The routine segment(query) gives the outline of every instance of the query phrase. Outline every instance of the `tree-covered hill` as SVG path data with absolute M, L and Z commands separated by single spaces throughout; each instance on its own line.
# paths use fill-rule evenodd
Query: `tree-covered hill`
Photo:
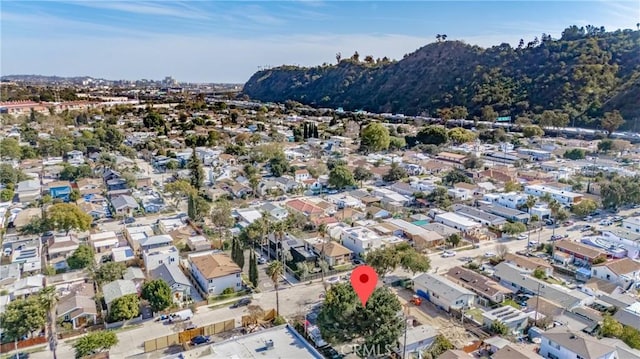
M 528 43 L 521 40 L 517 48 L 504 44 L 486 49 L 456 41 L 439 41 L 425 46 L 397 61 L 375 60 L 368 56 L 363 59 L 357 53 L 349 59 L 340 59 L 339 64 L 305 68 L 284 66 L 261 71 L 254 74 L 244 86 L 244 93 L 254 99 L 279 102 L 290 100 L 322 107 L 341 107 L 352 110 L 359 109 L 375 112 L 436 115 L 451 114 L 447 109 L 465 107 L 469 118 L 490 119 L 496 115 L 528 118 L 534 122 L 546 109 L 566 113 L 574 125 L 590 126 L 606 112 L 619 110 L 626 121 L 625 127 L 633 128 L 632 123 L 640 120 L 640 31 L 626 30 L 607 32 L 601 27 L 588 26 L 584 29 L 573 26 L 564 31 L 561 38 L 556 40 L 545 34 Z

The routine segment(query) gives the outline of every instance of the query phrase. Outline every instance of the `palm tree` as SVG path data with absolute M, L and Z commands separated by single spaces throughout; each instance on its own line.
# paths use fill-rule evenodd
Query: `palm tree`
M 284 268 L 283 263 L 277 260 L 270 263 L 267 269 L 267 274 L 273 282 L 275 288 L 276 294 L 276 314 L 280 316 L 279 307 L 279 279 L 283 274 Z
M 53 354 L 53 358 L 57 358 L 55 350 L 57 342 L 56 337 L 56 309 L 57 303 L 59 299 L 58 294 L 54 286 L 48 286 L 39 291 L 39 299 L 43 307 L 47 308 L 47 313 L 49 325 L 49 340 Z
M 327 231 L 326 224 L 323 223 L 318 226 L 318 231 L 317 229 L 318 234 L 321 239 L 322 243 L 321 252 L 321 256 L 320 261 L 323 262 L 325 261 L 325 247 L 326 243 L 325 236 Z M 321 264 L 321 272 L 322 282 L 324 285 L 325 281 L 325 268 L 326 267 Z M 326 285 L 325 287 L 325 292 L 326 290 Z
M 530 215 L 531 212 L 531 209 L 534 207 L 538 200 L 535 196 L 529 195 L 525 203 L 526 207 L 527 207 L 527 211 Z
M 284 261 L 284 251 L 283 240 L 287 227 L 285 221 L 280 221 L 273 223 L 272 228 L 274 235 L 274 239 L 276 243 L 276 259 Z

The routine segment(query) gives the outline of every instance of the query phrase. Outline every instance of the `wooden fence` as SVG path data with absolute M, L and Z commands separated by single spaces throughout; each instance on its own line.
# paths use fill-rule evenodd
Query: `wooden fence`
M 43 336 L 39 337 L 31 338 L 16 342 L 5 343 L 0 346 L 0 353 L 7 353 L 14 350 L 27 348 L 32 346 L 39 345 L 47 343 L 47 338 Z
M 145 353 L 147 353 L 162 349 L 176 345 L 182 345 L 189 342 L 194 337 L 200 335 L 213 335 L 232 330 L 235 328 L 235 322 L 234 318 L 229 320 L 187 330 L 177 333 L 145 341 L 144 346 Z

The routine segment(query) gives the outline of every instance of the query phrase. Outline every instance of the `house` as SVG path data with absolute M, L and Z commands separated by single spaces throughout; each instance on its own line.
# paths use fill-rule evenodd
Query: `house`
M 147 250 L 143 250 L 142 256 L 144 261 L 145 267 L 146 272 L 149 273 L 160 266 L 164 264 L 174 265 L 178 265 L 180 257 L 179 256 L 179 250 L 175 246 L 171 245 L 170 246 L 160 247 L 156 247 Z
M 103 183 L 98 179 L 88 178 L 84 178 L 76 181 L 77 188 L 81 195 L 97 194 L 102 193 L 104 188 Z
M 60 237 L 54 236 L 48 240 L 47 251 L 47 257 L 50 265 L 54 267 L 57 270 L 64 270 L 68 268 L 66 260 L 79 246 L 78 240 L 72 236 L 68 236 Z
M 333 241 L 329 241 L 325 243 L 318 243 L 314 245 L 314 251 L 319 257 L 324 259 L 330 267 L 338 266 L 350 263 L 352 258 L 353 252 L 339 243 Z
M 456 200 L 462 201 L 466 201 L 472 199 L 473 197 L 473 192 L 463 188 L 453 188 L 447 190 L 447 194 Z
M 507 345 L 495 351 L 491 356 L 491 359 L 528 359 L 543 358 L 532 351 L 526 351 L 519 347 Z
M 475 302 L 476 297 L 474 293 L 456 284 L 452 281 L 440 275 L 428 273 L 424 273 L 414 278 L 414 289 L 417 295 L 429 301 L 438 307 L 448 312 L 452 309 L 460 309 L 471 308 Z
M 41 194 L 41 188 L 40 181 L 36 179 L 22 181 L 18 183 L 15 191 L 18 197 L 17 200 L 22 203 L 25 204 L 36 201 L 40 198 Z
M 483 320 L 483 324 L 486 328 L 490 328 L 495 321 L 503 324 L 508 328 L 510 334 L 518 335 L 523 333 L 524 329 L 527 327 L 529 320 L 529 314 L 522 312 L 522 311 L 511 306 L 503 306 L 498 308 L 488 311 L 482 313 Z
M 342 245 L 350 250 L 358 256 L 362 256 L 370 251 L 382 247 L 382 237 L 366 227 L 356 226 L 358 227 L 353 227 L 343 228 L 340 237 Z
M 105 182 L 107 189 L 107 191 L 111 192 L 112 191 L 127 190 L 128 186 L 127 181 L 123 178 L 114 178 L 116 179 L 112 179 Z
M 210 250 L 211 248 L 211 243 L 206 237 L 199 235 L 197 236 L 192 236 L 187 239 L 187 246 L 193 251 L 197 251 Z
M 464 163 L 467 158 L 467 155 L 458 154 L 447 152 L 441 152 L 436 155 L 436 159 L 442 162 L 453 165 L 453 167 L 460 169 L 464 169 Z
M 83 283 L 73 288 L 70 292 L 59 299 L 56 308 L 56 315 L 58 319 L 71 324 L 74 330 L 94 324 L 98 314 L 95 301 L 94 299 L 95 293 L 92 285 L 86 284 Z
M 523 212 L 519 210 L 506 207 L 498 205 L 480 205 L 479 209 L 487 213 L 502 217 L 509 221 L 514 222 L 520 222 L 526 224 L 528 223 L 531 217 L 529 213 Z
M 163 279 L 169 286 L 171 288 L 172 296 L 174 303 L 180 304 L 190 298 L 192 291 L 192 284 L 185 274 L 182 271 L 177 264 L 164 263 L 150 272 L 150 279 Z
M 297 182 L 303 182 L 311 177 L 308 171 L 309 170 L 303 169 L 299 169 L 301 170 L 296 170 L 294 174 L 294 180 Z
M 627 257 L 634 259 L 640 258 L 640 233 L 636 232 L 634 227 L 628 228 L 623 228 L 615 227 L 613 228 L 609 227 L 601 230 L 602 236 L 600 239 L 606 242 L 610 246 L 618 247 L 622 246 L 627 252 Z M 626 224 L 622 226 L 630 226 L 631 221 Z
M 136 288 L 140 288 L 141 285 L 145 282 L 147 278 L 146 276 L 140 267 L 134 266 L 130 266 L 129 268 L 128 266 L 122 276 L 122 279 L 132 281 L 136 286 Z
M 203 254 L 193 254 L 189 255 L 189 269 L 199 286 L 207 293 L 211 295 L 220 295 L 226 288 L 231 288 L 235 291 L 239 291 L 242 287 L 241 270 L 239 266 L 233 262 L 229 256 L 223 253 L 210 252 Z
M 268 202 L 263 205 L 262 204 L 261 210 L 266 213 L 270 216 L 277 221 L 279 221 L 285 219 L 289 214 L 289 212 L 285 209 L 281 207 L 270 202 Z
M 419 225 L 422 227 L 432 232 L 438 233 L 441 236 L 445 238 L 449 238 L 451 235 L 455 234 L 459 234 L 462 232 L 461 231 L 452 227 L 439 223 L 431 222 L 431 223 Z
M 104 301 L 107 306 L 108 310 L 110 310 L 112 302 L 116 299 L 123 296 L 133 294 L 138 294 L 137 288 L 133 281 L 129 280 L 116 280 L 106 284 L 102 288 Z
M 132 197 L 128 195 L 121 195 L 115 197 L 111 199 L 111 203 L 114 209 L 116 214 L 123 215 L 131 215 L 132 212 L 139 210 L 139 205 L 137 201 Z
M 594 298 L 584 293 L 577 290 L 569 290 L 563 287 L 551 285 L 542 280 L 530 276 L 523 270 L 511 264 L 502 262 L 494 267 L 494 277 L 503 286 L 510 289 L 514 292 L 520 291 L 532 295 L 536 295 L 539 293 L 540 297 L 546 298 L 556 303 L 569 310 L 575 307 L 593 304 Z
M 596 265 L 591 266 L 591 277 L 606 280 L 621 285 L 625 290 L 632 286 L 637 286 L 640 282 L 640 263 L 628 258 L 622 258 Z
M 105 252 L 109 250 L 118 246 L 119 241 L 117 236 L 114 231 L 108 231 L 106 232 L 96 233 L 89 235 L 89 241 L 92 245 L 96 253 L 100 253 Z
M 396 352 L 398 355 L 393 357 L 403 358 L 401 357 L 410 358 L 414 358 L 419 357 L 421 353 L 432 345 L 438 333 L 437 329 L 429 325 L 421 325 L 417 326 L 410 326 L 406 331 L 406 335 L 403 334 L 399 339 L 399 343 L 403 343 L 397 347 Z
M 456 283 L 476 293 L 478 304 L 485 306 L 489 306 L 496 303 L 502 303 L 507 295 L 512 293 L 510 290 L 487 277 L 472 270 L 458 266 L 456 266 L 449 269 L 446 276 Z
M 554 260 L 556 257 L 556 252 L 566 253 L 571 257 L 570 262 L 572 262 L 578 266 L 585 266 L 587 267 L 591 265 L 597 260 L 607 259 L 607 253 L 604 251 L 592 246 L 568 240 L 561 240 L 554 243 Z
M 286 207 L 296 212 L 303 214 L 308 217 L 316 217 L 320 216 L 324 214 L 324 210 L 321 208 L 311 203 L 301 199 L 293 199 L 285 203 L 285 207 Z
M 504 261 L 517 267 L 525 273 L 532 273 L 537 269 L 542 269 L 547 277 L 552 276 L 553 274 L 553 266 L 547 261 L 540 258 L 534 257 L 527 257 L 515 254 L 510 253 L 506 253 L 504 257 Z
M 456 214 L 457 213 L 446 212 L 435 216 L 434 221 L 459 230 L 463 232 L 468 232 L 476 228 L 481 227 L 481 224 L 470 219 L 466 217 Z
M 544 196 L 546 194 L 550 195 L 554 199 L 560 203 L 566 206 L 570 206 L 581 201 L 583 197 L 583 195 L 579 193 L 568 191 L 559 190 L 555 188 L 541 185 L 528 185 L 524 187 L 524 192 L 529 195 L 532 195 L 538 197 Z
M 286 177 L 277 177 L 270 180 L 274 182 L 274 183 L 276 187 L 283 191 L 285 193 L 289 193 L 301 187 L 300 183 L 297 182 L 290 178 Z
M 452 207 L 453 212 L 459 215 L 466 217 L 482 224 L 482 225 L 499 227 L 507 222 L 505 218 L 492 214 L 486 212 L 472 207 L 461 204 L 454 204 Z
M 145 213 L 157 213 L 161 211 L 165 206 L 163 198 L 157 193 L 154 193 L 146 195 L 140 197 L 140 201 Z
M 127 241 L 136 253 L 140 248 L 140 241 L 147 237 L 154 235 L 154 231 L 152 227 L 147 225 L 142 225 L 144 226 L 125 227 L 123 233 Z
M 134 263 L 137 258 L 132 248 L 128 246 L 124 246 L 120 247 L 116 247 L 111 250 L 112 254 L 112 260 L 115 262 L 121 262 L 126 264 L 124 265 L 129 265 Z
M 164 247 L 172 245 L 173 240 L 170 235 L 162 234 L 164 235 L 154 235 L 143 238 L 138 241 L 141 250 L 150 250 L 156 248 Z
M 44 287 L 45 279 L 44 275 L 40 274 L 29 276 L 21 278 L 14 282 L 10 289 L 9 288 L 10 296 L 14 299 L 19 298 L 23 298 L 30 295 L 40 292 Z
M 576 332 L 569 330 L 565 327 L 560 326 L 541 333 L 541 341 L 539 353 L 543 358 L 560 359 L 617 359 L 616 348 L 605 344 L 595 338 L 586 335 L 580 332 Z
M 365 206 L 360 200 L 347 194 L 342 193 L 338 194 L 330 195 L 326 197 L 327 201 L 335 205 L 337 209 L 352 208 L 364 208 Z
M 515 192 L 510 192 L 506 193 L 488 193 L 483 196 L 483 201 L 487 202 L 490 204 L 495 204 L 509 208 L 513 209 L 517 209 L 525 205 L 527 200 L 528 196 Z
M 384 219 L 389 218 L 393 215 L 391 213 L 381 208 L 375 206 L 371 206 L 366 208 L 365 212 L 367 213 L 367 216 L 374 220 L 379 219 Z
M 104 218 L 109 214 L 107 209 L 104 205 L 100 204 L 93 203 L 87 202 L 80 202 L 76 204 L 82 211 L 90 215 L 95 220 L 99 219 Z
M 9 287 L 14 283 L 21 278 L 20 265 L 19 263 L 11 263 L 9 264 L 0 266 L 0 286 L 5 287 Z
M 60 199 L 67 203 L 70 199 L 70 195 L 72 190 L 69 181 L 55 181 L 47 184 L 47 189 L 52 199 Z

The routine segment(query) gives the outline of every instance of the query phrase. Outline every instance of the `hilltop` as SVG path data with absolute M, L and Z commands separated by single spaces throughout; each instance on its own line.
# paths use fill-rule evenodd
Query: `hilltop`
M 560 39 L 553 39 L 547 34 L 526 44 L 521 40 L 520 45 L 515 48 L 506 43 L 486 49 L 459 41 L 441 41 L 429 44 L 406 56 L 400 61 L 377 60 L 356 54 L 335 64 L 308 68 L 285 66 L 259 71 L 252 76 L 244 86 L 244 93 L 257 100 L 279 102 L 290 100 L 321 107 L 342 107 L 349 110 L 361 109 L 381 113 L 390 112 L 411 115 L 438 115 L 444 109 L 459 106 L 466 108 L 469 118 L 482 118 L 484 112 L 503 116 L 524 117 L 534 120 L 545 110 L 558 110 L 567 113 L 575 125 L 590 126 L 607 111 L 619 110 L 627 122 L 624 127 L 633 128 L 632 123 L 640 118 L 640 31 L 626 30 L 606 32 L 604 28 L 589 26 L 585 29 L 572 26 L 565 30 Z

